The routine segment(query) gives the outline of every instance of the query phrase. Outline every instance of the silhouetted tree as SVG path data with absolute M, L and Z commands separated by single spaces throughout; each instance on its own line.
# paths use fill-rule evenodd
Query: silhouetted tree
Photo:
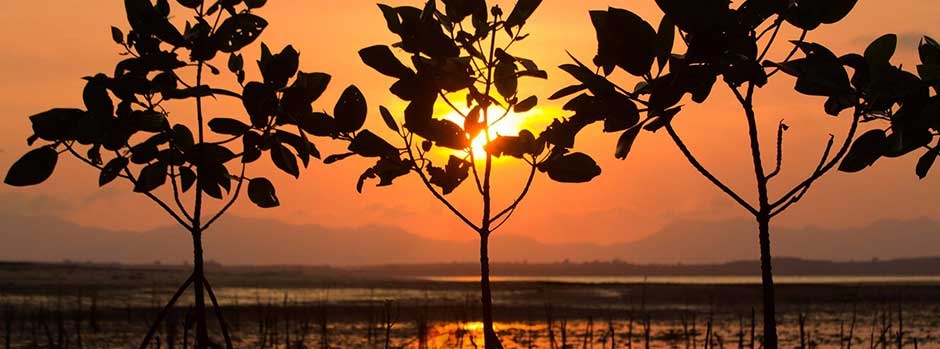
M 552 179 L 562 182 L 586 182 L 600 174 L 600 169 L 590 157 L 582 153 L 568 153 L 574 142 L 556 129 L 558 122 L 537 137 L 530 130 L 522 130 L 516 135 L 495 135 L 490 128 L 507 117 L 525 117 L 509 113 L 526 113 L 537 105 L 538 97 L 521 95 L 518 87 L 520 78 L 547 78 L 547 73 L 539 68 L 532 60 L 511 55 L 508 51 L 516 43 L 528 37 L 523 31 L 524 25 L 540 4 L 541 0 L 519 0 L 507 17 L 499 6 L 489 7 L 484 0 L 443 0 L 444 7 L 441 11 L 433 0 L 420 7 L 379 5 L 390 31 L 402 40 L 392 46 L 410 57 L 411 67 L 402 63 L 390 47 L 381 45 L 369 47 L 359 51 L 363 61 L 378 72 L 398 80 L 391 87 L 391 92 L 409 104 L 403 112 L 404 124 L 398 123 L 390 110 L 380 106 L 380 112 L 387 127 L 401 138 L 403 146 L 395 146 L 368 130 L 354 134 L 338 119 L 322 118 L 322 133 L 350 141 L 349 152 L 328 157 L 325 162 L 330 163 L 355 155 L 377 159 L 376 164 L 361 175 L 357 189 L 361 192 L 365 180 L 379 178 L 379 186 L 391 185 L 396 178 L 412 173 L 418 176 L 429 192 L 480 237 L 481 292 L 485 343 L 486 348 L 501 348 L 493 323 L 488 249 L 490 235 L 510 218 L 528 192 L 537 171 L 546 172 Z M 494 207 L 492 180 L 495 173 L 493 158 L 506 156 L 519 159 L 529 166 L 528 175 L 519 194 L 504 208 Z M 467 216 L 466 211 L 454 206 L 446 196 L 468 180 L 481 197 L 482 208 L 478 222 Z M 463 125 L 434 117 L 434 105 L 442 102 L 463 118 Z M 485 140 L 485 153 L 473 153 L 472 142 L 480 136 Z M 446 148 L 441 152 L 452 153 L 441 163 L 434 148 Z
M 872 57 L 853 55 L 838 57 L 821 45 L 805 41 L 807 33 L 821 25 L 838 22 L 854 8 L 856 0 L 748 0 L 733 8 L 729 0 L 709 0 L 692 4 L 679 0 L 655 0 L 665 14 L 657 29 L 629 10 L 611 8 L 606 11 L 591 11 L 591 19 L 597 32 L 598 52 L 593 61 L 601 74 L 579 62 L 560 67 L 580 82 L 557 92 L 551 99 L 562 98 L 586 91 L 570 100 L 564 108 L 576 113 L 562 124 L 572 136 L 591 123 L 603 121 L 605 132 L 622 132 L 615 151 L 616 158 L 625 159 L 642 129 L 654 132 L 664 129 L 685 157 L 698 172 L 755 217 L 757 222 L 761 265 L 764 323 L 764 349 L 778 348 L 770 239 L 770 221 L 800 200 L 817 180 L 827 173 L 845 157 L 860 121 L 879 113 L 868 104 L 866 90 L 849 80 L 844 66 L 860 69 L 865 65 L 880 64 L 885 49 L 876 47 Z M 837 116 L 845 109 L 854 109 L 844 139 L 837 145 L 831 134 L 819 163 L 809 175 L 781 195 L 774 198 L 767 187 L 780 172 L 783 158 L 782 145 L 788 126 L 781 121 L 777 128 L 775 159 L 772 170 L 765 165 L 759 138 L 754 96 L 778 71 L 797 76 L 795 91 L 809 95 L 827 97 L 824 110 L 828 115 Z M 747 200 L 711 173 L 693 154 L 671 124 L 681 109 L 680 103 L 687 93 L 696 104 L 706 102 L 719 77 L 735 96 L 746 121 L 757 194 L 756 204 Z M 790 53 L 778 63 L 764 61 L 786 24 L 799 29 L 801 34 Z M 617 66 L 641 81 L 625 89 L 607 78 Z M 671 52 L 675 46 L 686 50 L 679 53 Z M 806 57 L 795 58 L 798 52 Z
M 850 55 L 855 71 L 851 84 L 858 90 L 867 109 L 864 121 L 887 122 L 887 126 L 880 126 L 861 135 L 855 141 L 839 168 L 843 172 L 859 172 L 872 165 L 881 157 L 900 157 L 920 149 L 925 150 L 916 165 L 915 174 L 922 179 L 926 177 L 940 152 L 940 147 L 934 144 L 934 140 L 940 133 L 940 43 L 929 37 L 924 37 L 919 45 L 919 56 L 921 64 L 917 66 L 917 75 L 905 71 L 899 66 L 894 66 L 890 62 L 897 46 L 897 35 L 889 34 L 878 39 L 866 49 L 863 55 L 855 54 Z
M 56 108 L 30 117 L 34 133 L 27 141 L 31 145 L 41 141 L 42 145 L 28 152 L 10 168 L 4 182 L 18 187 L 40 184 L 52 174 L 60 154 L 68 153 L 100 171 L 99 185 L 103 186 L 119 178 L 130 181 L 134 191 L 152 200 L 191 234 L 194 250 L 194 270 L 159 315 L 140 347 L 146 348 L 160 321 L 191 284 L 195 294 L 196 348 L 210 347 L 207 326 L 205 298 L 206 292 L 213 303 L 228 348 L 231 340 L 215 296 L 205 276 L 202 242 L 203 233 L 234 204 L 246 185 L 249 200 L 263 208 L 279 206 L 273 182 L 263 177 L 248 177 L 245 169 L 265 155 L 282 171 L 294 177 L 300 176 L 299 160 L 305 168 L 312 157 L 319 158 L 319 152 L 307 137 L 320 114 L 313 114 L 311 105 L 327 88 L 331 76 L 321 73 L 298 73 L 298 53 L 291 45 L 274 54 L 263 43 L 258 63 L 263 80 L 245 83 L 244 58 L 239 52 L 257 39 L 269 22 L 252 12 L 265 4 L 266 0 L 177 0 L 191 16 L 182 32 L 170 22 L 170 3 L 166 0 L 124 0 L 131 31 L 126 35 L 118 28 L 112 26 L 112 39 L 123 48 L 125 59 L 118 63 L 112 77 L 102 73 L 88 78 L 83 93 L 85 108 Z M 341 97 L 339 112 L 349 130 L 361 127 L 365 119 L 366 104 L 359 90 L 351 86 Z M 235 98 L 243 104 L 247 113 L 246 121 L 229 118 L 206 119 L 204 101 L 208 98 Z M 221 71 L 209 63 L 220 55 L 227 55 L 227 67 L 242 88 L 240 93 L 210 86 L 206 81 L 207 73 L 218 76 Z M 164 102 L 177 100 L 193 102 L 194 112 L 194 119 L 172 124 Z M 208 212 L 207 198 L 224 200 L 217 212 Z

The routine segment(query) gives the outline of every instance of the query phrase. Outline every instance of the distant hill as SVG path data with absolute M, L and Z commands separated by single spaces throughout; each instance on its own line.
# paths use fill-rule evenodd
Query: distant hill
M 617 261 L 609 261 L 550 263 L 495 263 L 490 268 L 500 276 L 550 276 L 557 277 L 580 276 L 747 276 L 759 275 L 759 262 L 755 260 L 710 264 L 640 264 Z M 940 275 L 940 257 L 844 262 L 790 258 L 778 258 L 774 260 L 774 271 L 776 276 L 933 276 Z M 359 275 L 386 275 L 424 277 L 438 277 L 475 275 L 479 273 L 479 265 L 474 263 L 439 263 L 435 264 L 412 264 L 353 267 L 345 269 Z
M 234 217 L 226 217 L 207 232 L 206 257 L 228 265 L 323 265 L 354 266 L 405 263 L 472 262 L 477 260 L 477 242 L 473 240 L 459 242 L 428 239 L 395 227 L 369 226 L 352 229 L 341 229 L 312 225 L 293 225 L 275 221 Z M 491 245 L 492 261 L 541 263 L 539 262 L 620 260 L 643 264 L 710 264 L 757 259 L 757 239 L 752 222 L 743 219 L 714 222 L 677 222 L 646 238 L 635 242 L 607 245 L 585 244 L 547 244 L 526 237 L 496 234 Z M 83 261 L 137 263 L 181 263 L 191 258 L 188 234 L 180 229 L 166 228 L 143 232 L 113 231 L 83 227 L 61 219 L 44 216 L 28 216 L 0 211 L 0 259 L 26 261 Z M 831 230 L 811 228 L 778 228 L 773 231 L 773 249 L 776 257 L 794 257 L 814 260 L 855 261 L 940 256 L 940 222 L 925 219 L 902 221 L 883 221 L 857 229 Z

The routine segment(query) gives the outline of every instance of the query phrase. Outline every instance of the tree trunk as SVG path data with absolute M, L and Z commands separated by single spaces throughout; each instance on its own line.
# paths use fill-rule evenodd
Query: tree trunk
M 196 349 L 204 349 L 208 348 L 209 343 L 206 314 L 204 284 L 205 277 L 203 251 L 201 237 L 201 232 L 197 231 L 192 233 L 194 252 L 194 267 L 193 282 L 195 297 L 196 345 Z
M 769 213 L 758 216 L 760 252 L 762 284 L 763 309 L 764 345 L 764 349 L 778 349 L 778 343 L 777 330 L 776 322 L 775 297 L 772 264 L 772 258 L 770 250 L 769 222 L 770 220 Z
M 495 332 L 494 328 L 492 310 L 492 297 L 490 283 L 489 259 L 488 258 L 488 234 L 481 234 L 480 253 L 481 281 L 481 287 L 483 318 L 484 344 L 484 348 L 489 349 L 503 349 L 498 337 Z

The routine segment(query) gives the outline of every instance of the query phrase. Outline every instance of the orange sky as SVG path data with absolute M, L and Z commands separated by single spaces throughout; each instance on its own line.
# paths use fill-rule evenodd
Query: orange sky
M 500 233 L 525 235 L 549 242 L 611 242 L 636 240 L 675 220 L 713 220 L 743 217 L 743 212 L 692 170 L 664 134 L 643 134 L 626 162 L 612 158 L 616 135 L 601 135 L 600 127 L 591 127 L 579 139 L 578 148 L 595 156 L 605 173 L 590 184 L 562 185 L 539 176 L 522 208 Z M 109 25 L 128 28 L 120 2 L 76 0 L 9 1 L 0 17 L 0 112 L 7 124 L 0 132 L 0 172 L 27 150 L 25 139 L 31 132 L 27 116 L 55 107 L 81 106 L 82 76 L 112 71 L 119 49 L 110 40 Z M 236 216 L 273 217 L 291 222 L 346 227 L 382 224 L 398 226 L 421 235 L 444 239 L 470 239 L 474 237 L 411 177 L 400 179 L 396 186 L 384 188 L 367 186 L 362 196 L 355 192 L 356 179 L 370 161 L 351 160 L 330 166 L 314 163 L 297 181 L 282 175 L 273 175 L 283 206 L 274 210 L 260 210 L 244 200 L 232 210 Z M 400 103 L 386 90 L 392 81 L 364 66 L 356 54 L 360 48 L 394 41 L 373 1 L 283 0 L 269 2 L 261 12 L 271 23 L 261 39 L 274 49 L 292 43 L 301 53 L 301 71 L 326 71 L 335 77 L 328 92 L 314 107 L 329 110 L 344 87 L 355 82 L 364 92 L 370 105 L 370 129 L 384 130 L 376 109 L 383 104 L 400 113 Z M 939 217 L 936 200 L 940 187 L 937 173 L 920 183 L 912 171 L 917 157 L 895 160 L 880 160 L 878 166 L 861 174 L 833 173 L 817 184 L 806 198 L 777 221 L 782 226 L 857 227 L 882 218 Z M 542 122 L 560 116 L 559 104 L 545 101 L 548 95 L 572 81 L 555 66 L 569 62 L 564 50 L 589 61 L 597 47 L 587 11 L 611 6 L 629 7 L 655 25 L 662 16 L 651 0 L 546 0 L 525 28 L 534 35 L 514 48 L 514 54 L 534 59 L 550 73 L 550 80 L 524 84 L 521 88 L 542 97 Z M 97 173 L 70 159 L 61 162 L 51 181 L 25 190 L 0 185 L 0 197 L 57 197 L 66 204 L 51 202 L 48 213 L 63 216 L 80 223 L 140 230 L 170 223 L 146 198 L 132 194 L 126 183 L 97 190 Z M 752 198 L 753 176 L 749 169 L 744 120 L 726 90 L 717 86 L 713 99 L 704 105 L 688 106 L 674 124 L 703 162 L 728 183 Z M 791 90 L 793 80 L 779 76 L 757 96 L 763 139 L 770 145 L 781 117 L 791 126 L 785 145 L 784 180 L 795 181 L 818 161 L 829 131 L 839 135 L 849 119 L 824 116 L 821 99 L 797 96 Z M 894 32 L 902 38 L 896 63 L 913 64 L 917 37 L 934 30 L 940 9 L 933 0 L 862 1 L 844 22 L 811 33 L 809 40 L 824 43 L 836 53 L 861 50 L 880 33 Z M 504 196 L 515 195 L 522 168 L 499 166 L 497 187 Z M 471 190 L 457 190 L 453 198 L 458 205 L 474 211 L 479 207 Z M 342 150 L 328 140 L 314 140 L 324 154 Z M 216 113 L 243 116 L 241 109 L 224 105 L 209 110 Z M 247 63 L 257 58 L 257 45 L 245 53 Z M 393 5 L 421 5 L 410 1 L 388 1 Z M 189 109 L 175 110 L 175 117 L 187 117 Z M 249 79 L 259 73 L 249 64 Z M 511 1 L 498 1 L 505 8 L 511 8 Z M 95 219 L 104 216 L 113 218 L 106 223 Z

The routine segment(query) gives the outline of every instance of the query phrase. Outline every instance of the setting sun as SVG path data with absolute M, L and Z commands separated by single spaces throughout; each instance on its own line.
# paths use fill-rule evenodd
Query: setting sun
M 510 110 L 508 113 L 500 107 L 493 106 L 488 109 L 488 115 L 491 120 L 490 133 L 490 138 L 493 139 L 499 136 L 517 136 L 521 130 L 527 129 L 538 135 L 537 129 L 540 123 L 547 118 L 541 109 L 536 108 L 524 113 L 518 114 Z M 474 156 L 479 159 L 484 157 L 486 153 L 484 148 L 487 142 L 485 134 L 481 132 L 478 136 L 473 139 L 471 145 Z M 443 118 L 456 123 L 464 126 L 465 118 L 458 113 L 453 111 L 443 115 Z M 463 154 L 467 153 L 463 151 L 454 151 Z M 505 117 L 501 118 L 505 112 Z

